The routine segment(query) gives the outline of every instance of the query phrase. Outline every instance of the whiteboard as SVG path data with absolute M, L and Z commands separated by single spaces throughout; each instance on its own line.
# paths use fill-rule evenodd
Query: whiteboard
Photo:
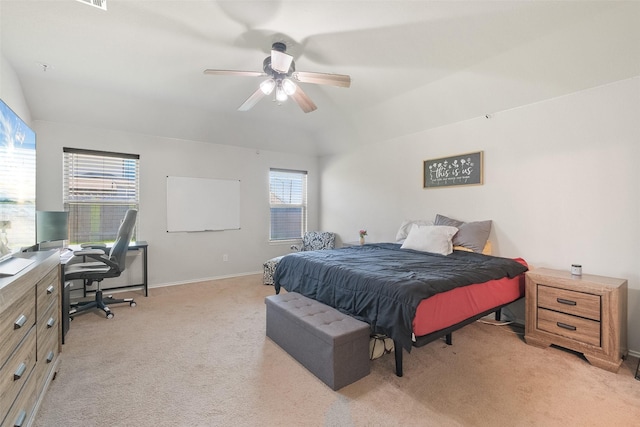
M 230 180 L 167 176 L 167 232 L 182 232 L 211 231 L 240 229 L 240 180 Z

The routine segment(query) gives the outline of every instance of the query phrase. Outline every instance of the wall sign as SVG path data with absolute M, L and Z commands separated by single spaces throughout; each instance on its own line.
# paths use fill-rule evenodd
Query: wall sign
M 483 184 L 483 151 L 435 159 L 425 160 L 423 173 L 424 177 L 424 188 L 431 188 L 466 185 L 479 185 Z

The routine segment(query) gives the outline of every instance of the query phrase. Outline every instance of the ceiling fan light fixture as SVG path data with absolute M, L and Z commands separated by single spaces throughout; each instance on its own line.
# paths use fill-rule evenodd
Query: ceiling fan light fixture
M 271 78 L 266 80 L 261 83 L 260 84 L 260 88 L 262 92 L 266 95 L 267 95 L 271 94 L 276 85 L 276 84 L 275 80 Z
M 282 88 L 286 95 L 290 96 L 294 94 L 296 91 L 297 87 L 295 83 L 289 79 L 283 79 L 282 84 Z
M 284 74 L 288 73 L 291 66 L 292 60 L 293 62 L 293 57 L 283 52 L 275 50 L 271 50 L 271 68 L 278 73 Z
M 276 88 L 276 94 L 275 96 L 277 101 L 279 102 L 283 102 L 287 100 L 288 99 L 288 95 L 286 93 L 283 89 L 281 84 L 278 84 Z

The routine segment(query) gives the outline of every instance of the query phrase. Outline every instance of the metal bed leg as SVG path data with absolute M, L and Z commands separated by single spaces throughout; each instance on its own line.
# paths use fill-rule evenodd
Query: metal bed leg
M 636 380 L 640 380 L 640 371 L 639 373 L 640 367 L 640 360 L 639 358 L 638 364 L 636 369 L 635 378 Z
M 496 309 L 495 315 L 495 319 L 496 321 L 500 321 L 501 319 L 501 309 L 500 307 L 497 311 Z
M 403 360 L 402 347 L 399 342 L 398 342 L 394 340 L 395 357 L 396 367 L 396 374 L 399 378 L 403 376 Z
M 449 333 L 445 335 L 445 341 L 447 345 L 452 345 L 452 333 Z

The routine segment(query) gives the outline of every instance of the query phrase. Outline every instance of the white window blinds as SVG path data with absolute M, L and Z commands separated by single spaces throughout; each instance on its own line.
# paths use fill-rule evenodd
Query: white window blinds
M 307 171 L 299 171 L 276 169 L 271 169 L 269 177 L 270 221 L 270 240 L 285 240 L 300 239 L 306 230 L 307 224 Z
M 87 242 L 108 242 L 114 240 L 119 226 L 128 208 L 138 208 L 139 200 L 139 155 L 63 148 L 63 198 L 65 209 L 69 211 L 69 222 L 70 240 L 72 244 Z

